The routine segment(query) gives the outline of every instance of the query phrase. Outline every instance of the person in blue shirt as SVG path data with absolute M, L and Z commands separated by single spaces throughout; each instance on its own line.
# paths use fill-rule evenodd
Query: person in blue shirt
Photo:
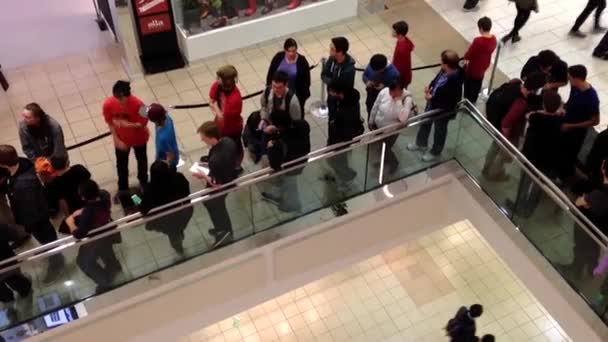
M 561 144 L 562 166 L 560 177 L 565 181 L 574 176 L 579 153 L 585 141 L 588 129 L 593 127 L 599 124 L 600 104 L 599 97 L 596 91 L 590 83 L 586 80 L 587 74 L 587 70 L 585 66 L 581 65 L 573 65 L 568 68 L 568 75 L 571 86 L 571 90 L 569 98 L 566 104 L 565 114 L 561 128 L 562 132 Z
M 378 95 L 382 89 L 400 81 L 400 73 L 394 65 L 388 63 L 387 57 L 381 54 L 376 54 L 371 57 L 371 59 L 362 76 L 362 80 L 366 87 L 367 96 L 366 101 L 366 107 L 368 114 L 368 118 L 369 120 L 370 113 Z
M 148 107 L 147 111 L 148 119 L 154 123 L 156 127 L 156 160 L 162 160 L 166 162 L 175 170 L 179 160 L 179 152 L 173 121 L 163 106 L 154 102 Z

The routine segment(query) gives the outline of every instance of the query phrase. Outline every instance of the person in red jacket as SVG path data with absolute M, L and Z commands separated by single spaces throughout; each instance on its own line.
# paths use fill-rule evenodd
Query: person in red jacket
M 475 104 L 482 86 L 484 75 L 491 63 L 491 56 L 497 46 L 497 38 L 491 33 L 492 23 L 491 19 L 487 17 L 483 17 L 478 20 L 477 24 L 481 36 L 475 38 L 465 54 L 464 58 L 467 64 L 465 73 L 464 92 L 464 97 L 472 103 Z
M 146 147 L 149 137 L 149 131 L 147 127 L 148 119 L 140 114 L 145 106 L 141 100 L 131 94 L 130 82 L 119 80 L 113 85 L 113 96 L 107 99 L 103 105 L 103 112 L 104 118 L 112 134 L 115 149 L 118 179 L 118 187 L 119 193 L 128 191 L 129 186 L 128 183 L 129 172 L 128 167 L 128 160 L 131 148 L 133 148 L 137 162 L 137 177 L 142 188 L 148 183 L 148 172 L 147 151 Z
M 392 24 L 393 31 L 393 35 L 397 40 L 393 56 L 392 64 L 396 67 L 400 74 L 402 85 L 404 88 L 408 87 L 412 80 L 412 70 L 411 55 L 415 47 L 412 41 L 407 36 L 409 29 L 408 24 L 404 21 L 400 21 Z
M 234 167 L 240 171 L 244 153 L 242 141 L 243 119 L 241 115 L 243 106 L 243 102 L 241 94 L 236 84 L 238 75 L 236 68 L 231 65 L 226 65 L 216 70 L 217 79 L 212 85 L 209 94 L 211 112 L 216 116 L 214 120 L 220 129 L 220 134 L 233 140 L 237 147 L 239 155 L 238 164 Z

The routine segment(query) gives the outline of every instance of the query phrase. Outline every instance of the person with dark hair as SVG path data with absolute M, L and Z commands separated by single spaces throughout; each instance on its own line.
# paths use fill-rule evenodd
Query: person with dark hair
M 492 92 L 486 104 L 486 115 L 491 124 L 516 146 L 518 145 L 520 137 L 525 127 L 525 116 L 529 111 L 542 109 L 542 105 L 539 94 L 541 90 L 546 83 L 546 76 L 541 72 L 536 72 L 529 75 L 523 83 L 518 79 L 511 80 Z M 482 176 L 488 180 L 493 181 L 506 181 L 509 177 L 506 173 L 504 165 L 511 160 L 509 156 L 502 152 L 501 148 L 497 143 L 493 142 L 490 146 L 486 154 L 484 166 L 482 170 Z
M 7 196 L 8 190 L 8 179 L 10 175 L 7 169 L 0 167 L 0 233 L 7 237 L 7 242 L 11 241 L 11 247 L 14 249 L 19 248 L 31 239 L 31 235 L 25 232 L 25 229 L 21 226 L 16 224 L 11 210 Z
M 349 87 L 354 87 L 355 71 L 355 60 L 348 54 L 349 46 L 349 41 L 344 37 L 335 37 L 331 39 L 330 50 L 330 55 L 329 57 L 323 66 L 321 77 L 323 82 L 326 86 L 330 84 L 334 81 L 339 80 Z
M 82 165 L 78 164 L 74 165 L 70 165 L 68 158 L 65 156 L 53 156 L 50 161 L 53 171 L 54 177 L 47 185 L 47 191 L 52 192 L 58 199 L 60 212 L 67 217 L 83 207 L 85 203 L 79 193 L 79 186 L 85 182 L 91 179 L 91 173 Z M 69 230 L 63 221 L 59 230 L 61 233 L 69 233 Z
M 495 336 L 490 334 L 487 334 L 483 336 L 482 337 L 479 341 L 482 342 L 495 342 Z
M 305 156 L 310 152 L 310 127 L 305 120 L 293 120 L 290 116 L 280 112 L 271 112 L 271 119 L 272 125 L 266 127 L 265 132 L 268 137 L 267 148 L 267 152 L 270 165 L 275 171 L 281 170 L 283 164 Z M 278 209 L 284 212 L 296 212 L 301 210 L 301 202 L 299 197 L 298 184 L 298 175 L 302 174 L 303 169 L 302 167 L 279 176 L 276 180 L 278 192 L 266 191 L 261 193 L 262 199 L 276 205 Z
M 188 181 L 183 174 L 174 170 L 164 161 L 160 160 L 156 160 L 150 167 L 150 182 L 144 189 L 141 202 L 139 208 L 142 214 L 146 215 L 153 209 L 169 203 L 178 202 L 162 210 L 169 210 L 190 203 L 187 198 L 190 194 L 190 187 Z M 165 234 L 168 238 L 171 246 L 176 252 L 182 255 L 184 254 L 183 239 L 184 241 L 184 232 L 193 214 L 193 206 L 187 206 L 173 213 L 164 215 L 151 220 L 146 223 L 146 230 L 155 231 Z
M 394 84 L 398 84 L 400 88 L 401 86 L 399 71 L 391 64 L 388 64 L 388 59 L 383 54 L 376 54 L 371 57 L 371 59 L 362 76 L 363 83 L 365 84 L 367 93 L 366 102 L 366 107 L 368 114 L 368 118 L 371 113 L 372 107 L 381 90 L 386 87 Z
M 537 72 L 541 72 L 545 74 L 548 82 L 545 85 L 545 89 L 550 89 L 555 90 L 568 84 L 568 64 L 562 60 L 551 50 L 541 50 L 537 56 L 530 57 L 522 69 L 520 76 L 523 81 L 532 73 Z
M 396 67 L 399 72 L 402 87 L 407 88 L 412 80 L 412 61 L 411 55 L 415 47 L 414 44 L 407 35 L 409 31 L 409 27 L 406 21 L 398 21 L 392 25 L 392 34 L 396 39 L 396 43 L 393 55 L 392 64 Z
M 405 123 L 409 117 L 413 114 L 415 106 L 411 92 L 404 89 L 397 83 L 392 83 L 389 87 L 382 90 L 374 103 L 368 123 L 370 131 L 399 123 Z M 386 170 L 388 174 L 394 173 L 397 169 L 399 162 L 393 148 L 400 134 L 395 134 L 384 139 L 381 143 L 386 145 Z
M 576 224 L 573 229 L 574 235 L 574 244 L 572 252 L 573 258 L 572 262 L 569 264 L 558 265 L 558 269 L 571 281 L 579 281 L 582 275 L 591 276 L 600 256 L 601 251 L 599 246 L 592 238 L 587 231 Z M 608 233 L 608 160 L 604 160 L 601 165 L 600 169 L 602 174 L 602 184 L 598 185 L 595 189 L 580 196 L 575 200 L 575 204 L 588 219 L 604 234 Z
M 328 146 L 349 141 L 364 132 L 363 120 L 360 111 L 360 94 L 356 89 L 345 84 L 340 81 L 334 81 L 328 87 L 328 98 L 327 102 L 328 110 L 328 135 L 327 144 Z M 327 159 L 327 163 L 333 170 L 336 176 L 324 175 L 325 180 L 335 182 L 336 178 L 341 182 L 347 183 L 353 180 L 357 175 L 356 171 L 349 166 L 349 160 L 350 152 L 344 152 Z
M 602 13 L 606 7 L 606 0 L 588 0 L 587 4 L 583 10 L 577 18 L 574 24 L 569 33 L 572 36 L 580 38 L 585 38 L 587 34 L 581 33 L 580 28 L 587 19 L 591 13 L 595 10 L 594 25 L 593 31 L 597 33 L 602 33 L 606 31 L 606 29 L 602 27 L 600 22 Z
M 210 148 L 206 163 L 209 170 L 208 174 L 201 172 L 194 172 L 193 176 L 206 182 L 208 187 L 215 189 L 233 181 L 237 176 L 234 166 L 238 158 L 238 149 L 234 141 L 226 137 L 222 137 L 218 125 L 213 122 L 205 122 L 198 128 L 197 132 L 200 136 L 202 141 Z M 227 244 L 233 240 L 233 235 L 232 224 L 226 206 L 226 201 L 227 193 L 213 198 L 208 199 L 203 203 L 208 212 L 214 227 L 208 231 L 216 239 L 212 247 L 215 248 Z
M 209 92 L 210 106 L 211 111 L 215 116 L 214 121 L 219 128 L 222 137 L 227 137 L 233 140 L 237 149 L 238 158 L 235 163 L 235 169 L 239 172 L 243 171 L 241 166 L 244 155 L 244 151 L 242 141 L 242 134 L 244 122 L 242 117 L 243 101 L 240 91 L 236 84 L 238 79 L 238 72 L 234 66 L 230 65 L 226 65 L 219 68 L 216 73 L 217 79 L 212 85 Z
M 9 171 L 7 194 L 16 224 L 23 226 L 27 232 L 33 235 L 40 244 L 46 244 L 57 240 L 57 234 L 54 228 L 50 222 L 49 212 L 47 200 L 43 186 L 37 176 L 32 162 L 25 158 L 19 158 L 14 147 L 9 145 L 0 145 L 0 167 Z M 46 274 L 43 280 L 45 283 L 49 283 L 57 279 L 62 273 L 65 262 L 62 254 L 55 254 L 49 257 L 49 262 Z
M 13 291 L 17 292 L 21 298 L 29 296 L 32 292 L 32 281 L 22 273 L 20 268 L 16 268 L 11 270 L 2 272 L 0 275 L 0 302 L 6 303 L 12 302 L 15 298 Z M 7 232 L 10 231 L 10 227 L 6 227 L 6 223 L 0 223 L 0 262 L 16 256 L 12 248 L 9 244 L 11 237 Z M 15 262 L 3 265 L 3 268 L 14 265 Z
M 62 128 L 59 123 L 47 114 L 44 111 L 37 103 L 28 103 L 25 107 L 22 113 L 23 120 L 19 122 L 19 138 L 25 155 L 33 162 L 40 157 L 45 157 L 49 158 L 55 155 L 67 155 Z
M 561 147 L 560 151 L 563 157 L 563 165 L 561 174 L 562 180 L 569 180 L 575 173 L 579 153 L 583 145 L 589 129 L 599 124 L 600 104 L 599 96 L 594 88 L 587 80 L 587 69 L 582 65 L 573 65 L 568 70 L 568 74 L 571 85 L 570 95 L 566 104 L 566 109 L 562 131 Z
M 310 91 L 311 79 L 309 63 L 304 55 L 299 54 L 297 42 L 292 38 L 287 38 L 284 43 L 284 50 L 277 53 L 271 61 L 266 78 L 266 85 L 270 86 L 277 71 L 284 71 L 288 76 L 288 88 L 294 92 L 298 99 L 302 115 L 300 119 L 304 118 L 306 100 L 310 97 Z
M 113 234 L 93 241 L 86 242 L 80 245 L 76 261 L 82 272 L 97 284 L 96 294 L 106 291 L 111 285 L 115 277 L 122 271 L 122 267 L 113 249 L 113 245 L 122 242 L 119 231 Z M 111 214 L 111 202 L 110 195 L 106 190 L 101 190 L 95 181 L 88 180 L 79 185 L 79 193 L 84 203 L 84 207 L 76 211 L 66 219 L 66 223 L 75 238 L 82 239 L 93 236 L 89 233 L 95 229 L 106 225 L 112 221 Z M 102 260 L 103 266 L 99 264 L 98 260 Z
M 270 114 L 273 112 L 280 111 L 288 115 L 294 120 L 298 120 L 302 118 L 302 112 L 298 100 L 293 98 L 294 94 L 293 90 L 288 87 L 289 75 L 283 71 L 277 71 L 273 76 L 272 81 L 270 86 L 267 86 L 261 97 L 260 115 L 263 122 L 267 123 L 271 123 L 270 118 Z
M 462 98 L 463 75 L 459 65 L 460 57 L 455 51 L 449 50 L 444 50 L 441 55 L 441 69 L 429 85 L 425 89 L 425 99 L 427 100 L 426 111 L 435 110 L 440 110 L 439 115 L 453 112 L 453 114 L 421 125 L 418 131 L 415 143 L 411 143 L 406 147 L 411 151 L 426 151 L 431 128 L 434 126 L 434 136 L 432 149 L 422 155 L 422 160 L 428 162 L 436 160 L 443 150 L 447 138 L 448 122 L 456 116 L 456 107 L 458 103 Z
M 520 42 L 521 38 L 519 32 L 524 26 L 528 21 L 532 11 L 538 12 L 539 8 L 537 0 L 511 0 L 516 4 L 517 14 L 515 18 L 513 28 L 507 35 L 502 38 L 502 43 L 507 43 L 510 39 L 514 43 Z
M 139 114 L 144 107 L 144 103 L 138 98 L 131 94 L 130 82 L 119 80 L 113 85 L 113 95 L 106 100 L 103 105 L 103 112 L 104 118 L 112 134 L 115 148 L 117 173 L 118 175 L 118 188 L 119 194 L 128 192 L 129 186 L 129 158 L 130 150 L 133 148 L 137 162 L 137 177 L 142 188 L 147 183 L 148 179 L 147 170 L 148 166 L 146 145 L 149 138 L 149 132 L 147 127 L 148 119 Z
M 476 331 L 476 325 L 475 320 L 483 314 L 483 306 L 479 304 L 473 304 L 468 308 L 464 306 L 461 307 L 453 318 L 449 320 L 445 329 L 452 342 L 470 342 L 478 340 L 475 335 Z
M 478 20 L 477 25 L 481 36 L 475 38 L 463 57 L 466 62 L 464 89 L 464 98 L 470 101 L 471 103 L 476 104 L 482 86 L 485 73 L 491 63 L 491 57 L 497 46 L 497 41 L 495 36 L 491 33 L 492 23 L 491 19 L 487 17 L 483 17 Z
M 524 144 L 522 150 L 522 154 L 539 170 L 546 176 L 551 179 L 556 179 L 560 162 L 561 154 L 558 148 L 561 136 L 562 113 L 562 100 L 560 95 L 556 92 L 551 91 L 543 93 L 543 109 L 526 114 L 528 125 L 526 130 Z M 521 174 L 517 196 L 514 202 L 508 202 L 507 207 L 511 208 L 513 212 L 523 217 L 527 218 L 531 216 L 539 203 L 542 191 L 540 188 L 524 170 Z
M 156 127 L 156 136 L 155 140 L 156 148 L 156 160 L 160 160 L 166 162 L 172 169 L 176 170 L 180 157 L 173 121 L 170 115 L 162 105 L 153 102 L 147 109 L 147 113 L 148 119 L 154 123 Z

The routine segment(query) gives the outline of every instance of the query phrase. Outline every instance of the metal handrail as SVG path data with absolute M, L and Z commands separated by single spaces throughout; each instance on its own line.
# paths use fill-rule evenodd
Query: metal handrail
M 522 152 L 497 130 L 475 106 L 467 100 L 463 100 L 460 105 L 466 109 L 470 115 L 484 130 L 488 132 L 495 142 L 504 149 L 541 188 L 560 205 L 563 210 L 566 211 L 583 230 L 604 249 L 608 249 L 608 237 L 587 218 L 572 202 L 562 190 L 558 187 L 542 172 L 535 167 L 522 153 Z
M 217 188 L 207 188 L 193 193 L 186 197 L 152 209 L 146 216 L 138 212 L 109 223 L 93 230 L 88 234 L 95 236 L 77 239 L 72 236 L 68 236 L 23 252 L 13 257 L 0 261 L 0 268 L 6 265 L 13 264 L 9 267 L 3 268 L 2 272 L 19 266 L 14 264 L 29 261 L 57 253 L 63 249 L 76 244 L 84 244 L 112 234 L 117 233 L 131 227 L 146 223 L 157 218 L 191 206 L 199 202 L 236 191 L 246 186 L 279 176 L 284 173 L 306 166 L 305 160 L 312 162 L 320 159 L 324 159 L 385 138 L 398 133 L 409 127 L 415 126 L 427 121 L 434 120 L 441 110 L 432 110 L 411 118 L 406 123 L 396 123 L 358 136 L 349 141 L 335 144 L 313 151 L 306 155 L 283 164 L 281 171 L 274 171 L 270 166 L 236 179 Z

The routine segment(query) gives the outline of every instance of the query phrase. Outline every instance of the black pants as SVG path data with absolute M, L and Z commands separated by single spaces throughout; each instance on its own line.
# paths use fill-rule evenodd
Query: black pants
M 424 147 L 428 146 L 428 140 L 432 126 L 434 126 L 434 134 L 433 145 L 430 151 L 430 153 L 436 156 L 440 155 L 445 145 L 447 137 L 448 126 L 450 119 L 448 118 L 442 118 L 434 121 L 425 123 L 421 125 L 418 131 L 416 139 L 416 144 L 420 147 Z
M 368 120 L 369 120 L 371 113 L 372 108 L 381 90 L 379 90 L 375 88 L 366 88 L 366 94 L 367 92 L 366 99 L 366 108 L 368 115 Z
M 0 280 L 0 302 L 9 302 L 14 300 L 13 290 L 19 293 L 19 295 L 23 297 L 28 295 L 31 291 L 32 285 L 31 281 L 21 273 L 22 272 L 18 269 L 7 272 L 10 274 Z
M 595 10 L 595 21 L 594 23 L 595 27 L 599 27 L 600 25 L 601 14 L 606 7 L 606 0 L 589 0 L 586 6 L 581 13 L 577 18 L 573 27 L 572 26 L 572 31 L 578 31 L 582 25 L 587 19 L 591 13 Z
M 578 161 L 578 155 L 585 141 L 587 133 L 587 128 L 583 128 L 581 129 L 575 129 L 562 134 L 560 154 L 562 158 L 560 176 L 564 181 L 575 175 L 576 168 Z
M 112 242 L 107 239 L 109 238 L 104 238 L 82 245 L 79 249 L 77 259 L 77 263 L 81 270 L 99 286 L 110 286 L 114 273 L 121 269 L 120 263 L 115 254 L 112 246 Z M 99 264 L 99 260 L 103 262 L 104 267 Z
M 608 31 L 603 37 L 595 48 L 593 52 L 593 55 L 598 57 L 602 57 L 608 53 Z
M 37 241 L 42 245 L 52 242 L 57 240 L 57 233 L 49 220 L 45 220 L 25 227 L 26 232 L 32 234 Z M 54 254 L 49 257 L 49 265 L 48 272 L 59 272 L 60 268 L 64 267 L 64 258 L 63 254 L 59 253 L 60 254 Z
M 225 136 L 229 138 L 235 142 L 237 148 L 237 152 L 239 157 L 237 161 L 238 165 L 235 165 L 235 168 L 241 167 L 240 166 L 244 157 L 244 151 L 242 139 L 242 135 L 243 134 L 239 133 L 237 134 L 231 135 L 227 135 Z
M 301 111 L 301 119 L 304 120 L 305 114 L 305 107 L 306 99 L 301 99 L 301 97 L 296 95 L 297 96 Z
M 221 195 L 221 196 L 214 198 L 208 200 L 203 203 L 206 208 L 208 212 L 214 228 L 220 232 L 233 232 L 232 227 L 231 220 L 226 207 L 226 195 Z
M 115 149 L 116 159 L 116 163 L 118 178 L 118 190 L 121 191 L 128 190 L 129 186 L 128 182 L 129 176 L 128 161 L 131 148 L 125 150 Z M 146 144 L 132 147 L 134 151 L 137 162 L 137 176 L 141 186 L 146 185 L 148 181 L 148 165 Z
M 479 80 L 467 77 L 465 80 L 464 85 L 464 98 L 468 100 L 473 104 L 475 105 L 482 87 L 483 79 L 479 79 Z
M 571 265 L 571 269 L 576 272 L 578 272 L 577 277 L 583 274 L 591 276 L 593 270 L 597 265 L 600 254 L 600 248 L 598 245 L 582 228 L 575 225 L 574 228 L 574 246 L 573 250 L 574 258 Z M 581 272 L 585 271 L 585 273 Z
M 517 10 L 517 14 L 514 21 L 514 26 L 512 30 L 512 31 L 506 36 L 510 38 L 519 36 L 519 32 L 524 26 L 527 22 L 531 14 L 531 10 L 527 9 L 523 9 L 519 6 L 516 5 Z

